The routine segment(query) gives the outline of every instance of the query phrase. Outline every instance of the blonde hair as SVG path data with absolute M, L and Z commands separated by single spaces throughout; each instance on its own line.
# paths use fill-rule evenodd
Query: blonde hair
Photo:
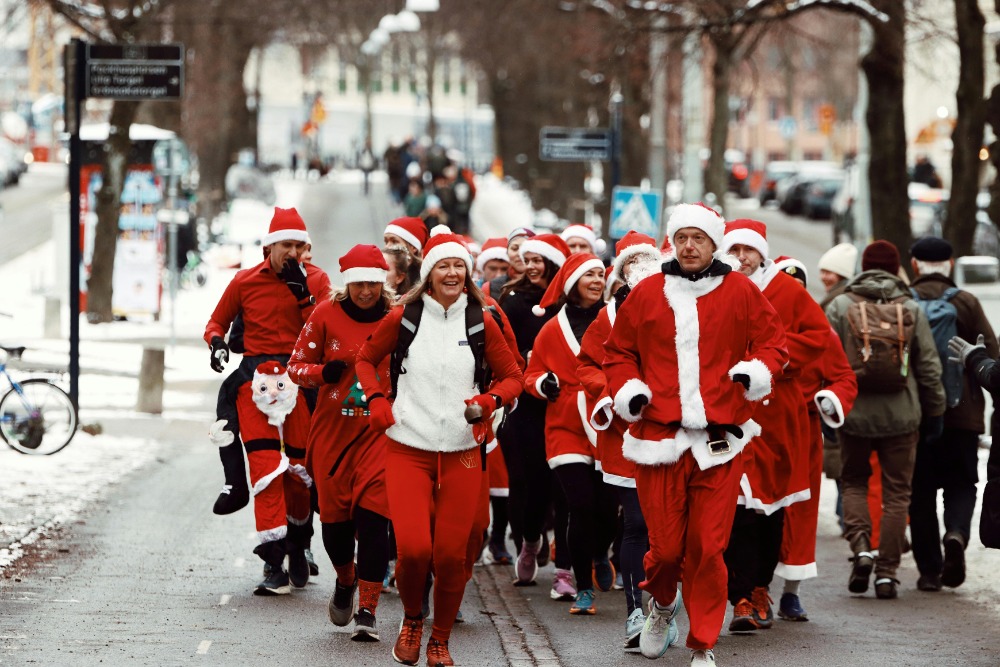
M 396 295 L 395 291 L 386 284 L 382 283 L 381 298 L 386 309 L 389 309 L 395 303 Z M 347 300 L 349 297 L 347 286 L 337 286 L 331 288 L 329 299 L 333 302 L 341 302 Z
M 484 308 L 488 305 L 485 296 L 473 280 L 471 272 L 467 270 L 464 283 L 464 290 L 467 294 L 470 302 L 474 301 Z M 425 279 L 416 285 L 399 299 L 398 304 L 405 305 L 418 301 L 422 297 L 423 293 L 430 291 L 430 274 Z

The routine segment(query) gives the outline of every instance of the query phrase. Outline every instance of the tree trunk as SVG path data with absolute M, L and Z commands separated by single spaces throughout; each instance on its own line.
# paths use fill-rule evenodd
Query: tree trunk
M 887 23 L 874 25 L 874 39 L 871 51 L 862 58 L 861 64 L 867 78 L 869 90 L 869 102 L 866 117 L 872 149 L 869 174 L 873 238 L 891 241 L 904 256 L 912 242 L 909 220 L 909 203 L 907 191 L 906 146 L 903 99 L 903 78 L 905 21 L 903 4 L 897 0 L 881 0 L 877 7 L 890 17 Z
M 436 74 L 437 55 L 436 50 L 437 46 L 435 37 L 431 34 L 428 38 L 426 77 L 428 109 L 427 133 L 433 144 L 436 143 L 437 135 L 437 125 L 435 117 L 435 96 Z
M 729 119 L 729 107 L 728 102 L 730 83 L 732 48 L 726 40 L 712 39 L 716 57 L 713 66 L 713 113 L 711 121 L 709 143 L 711 152 L 705 176 L 705 192 L 714 193 L 720 206 L 724 205 L 725 195 L 728 189 L 728 180 L 725 168 L 724 155 L 728 139 Z
M 983 42 L 985 21 L 976 0 L 955 0 L 956 21 L 960 60 L 959 84 L 957 91 L 957 123 L 953 133 L 952 180 L 945 236 L 952 243 L 956 256 L 972 254 L 972 244 L 975 231 L 980 165 L 979 153 L 982 145 L 986 115 L 984 95 L 984 51 Z
M 102 185 L 97 194 L 96 210 L 97 218 L 90 275 L 87 284 L 87 318 L 89 323 L 103 323 L 113 321 L 112 302 L 112 282 L 118 235 L 121 198 L 127 171 L 130 148 L 129 130 L 135 116 L 139 103 L 134 101 L 115 101 L 112 108 L 109 129 L 102 166 Z

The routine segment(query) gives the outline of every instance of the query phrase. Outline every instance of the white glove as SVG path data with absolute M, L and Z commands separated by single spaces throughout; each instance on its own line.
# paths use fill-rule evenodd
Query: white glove
M 947 357 L 949 362 L 964 366 L 967 359 L 974 350 L 981 348 L 985 350 L 985 339 L 983 335 L 979 333 L 975 347 L 971 345 L 963 339 L 957 336 L 952 337 L 948 343 L 948 349 L 951 356 Z
M 212 443 L 220 447 L 228 446 L 234 442 L 234 434 L 230 431 L 224 429 L 228 420 L 216 420 L 209 429 L 209 438 Z
M 832 416 L 836 415 L 836 407 L 832 400 L 824 396 L 818 399 L 819 408 L 823 413 L 827 415 Z

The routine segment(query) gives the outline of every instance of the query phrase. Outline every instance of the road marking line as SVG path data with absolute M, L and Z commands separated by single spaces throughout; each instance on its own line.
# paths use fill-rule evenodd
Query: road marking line
M 245 558 L 241 557 L 239 557 L 235 559 L 234 563 L 234 567 L 239 568 L 245 567 L 244 566 L 246 562 Z
M 223 606 L 227 605 L 229 601 L 230 601 L 232 596 L 228 594 L 223 594 L 220 599 L 219 606 Z
M 203 640 L 199 645 L 197 650 L 197 654 L 203 655 L 208 653 L 210 647 L 213 641 L 207 640 Z

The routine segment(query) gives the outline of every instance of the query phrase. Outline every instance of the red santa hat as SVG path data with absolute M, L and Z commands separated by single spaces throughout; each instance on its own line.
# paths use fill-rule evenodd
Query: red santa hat
M 565 229 L 560 235 L 563 240 L 568 242 L 569 239 L 575 237 L 583 238 L 591 247 L 592 252 L 596 254 L 602 254 L 606 249 L 606 242 L 602 239 L 598 239 L 594 231 L 590 226 L 582 224 L 572 224 Z
M 428 239 L 428 235 L 427 226 L 421 218 L 417 217 L 400 217 L 390 222 L 386 227 L 383 233 L 397 236 L 414 247 L 420 252 Z
M 804 287 L 807 286 L 808 274 L 806 267 L 801 261 L 789 256 L 782 255 L 775 259 L 775 265 L 777 269 L 784 272 L 801 281 Z
M 613 266 L 612 276 L 617 278 L 622 276 L 622 267 L 631 257 L 641 254 L 645 254 L 655 258 L 661 255 L 655 244 L 655 240 L 651 237 L 630 229 L 623 238 L 618 241 L 615 247 L 616 255 Z
M 473 262 L 472 257 L 462 237 L 451 232 L 450 228 L 444 225 L 437 225 L 430 232 L 430 240 L 425 244 L 423 258 L 420 269 L 420 277 L 422 281 L 426 279 L 435 264 L 445 259 L 454 258 L 462 259 L 465 263 L 469 272 L 473 271 Z
M 720 214 L 702 203 L 694 204 L 677 204 L 668 220 L 666 238 L 672 243 L 676 232 L 684 228 L 697 228 L 704 232 L 713 242 L 717 252 L 721 249 L 725 232 L 725 222 Z
M 262 246 L 268 246 L 278 242 L 288 240 L 307 243 L 311 243 L 304 221 L 295 208 L 284 209 L 275 207 L 268 233 L 262 240 Z
M 532 307 L 532 312 L 537 316 L 544 316 L 546 308 L 556 304 L 562 296 L 568 295 L 580 278 L 591 269 L 599 268 L 604 270 L 604 264 L 599 258 L 590 253 L 576 253 L 569 256 L 549 284 L 539 304 Z
M 768 257 L 768 244 L 766 238 L 766 225 L 762 222 L 749 219 L 738 219 L 725 224 L 725 234 L 722 246 L 722 252 L 728 252 L 733 245 L 744 245 L 749 246 L 757 250 L 766 261 Z
M 369 244 L 357 244 L 339 259 L 342 281 L 346 284 L 361 282 L 371 282 L 384 283 L 388 274 L 388 266 L 381 251 L 377 246 Z
M 519 249 L 519 253 L 523 261 L 525 253 L 535 253 L 549 260 L 558 266 L 561 267 L 570 255 L 570 251 L 568 246 L 564 240 L 558 235 L 549 233 L 550 234 L 542 234 L 529 238 L 522 243 Z
M 255 368 L 255 376 L 268 375 L 272 375 L 279 376 L 284 375 L 287 373 L 285 366 L 278 361 L 271 360 L 262 362 Z
M 483 271 L 487 262 L 495 260 L 500 260 L 504 262 L 509 262 L 509 258 L 507 252 L 507 239 L 504 237 L 489 238 L 483 245 L 482 249 L 476 260 L 476 269 L 481 272 Z
M 475 259 L 480 254 L 482 250 L 482 246 L 472 237 L 468 235 L 461 235 L 464 242 L 468 249 Z

